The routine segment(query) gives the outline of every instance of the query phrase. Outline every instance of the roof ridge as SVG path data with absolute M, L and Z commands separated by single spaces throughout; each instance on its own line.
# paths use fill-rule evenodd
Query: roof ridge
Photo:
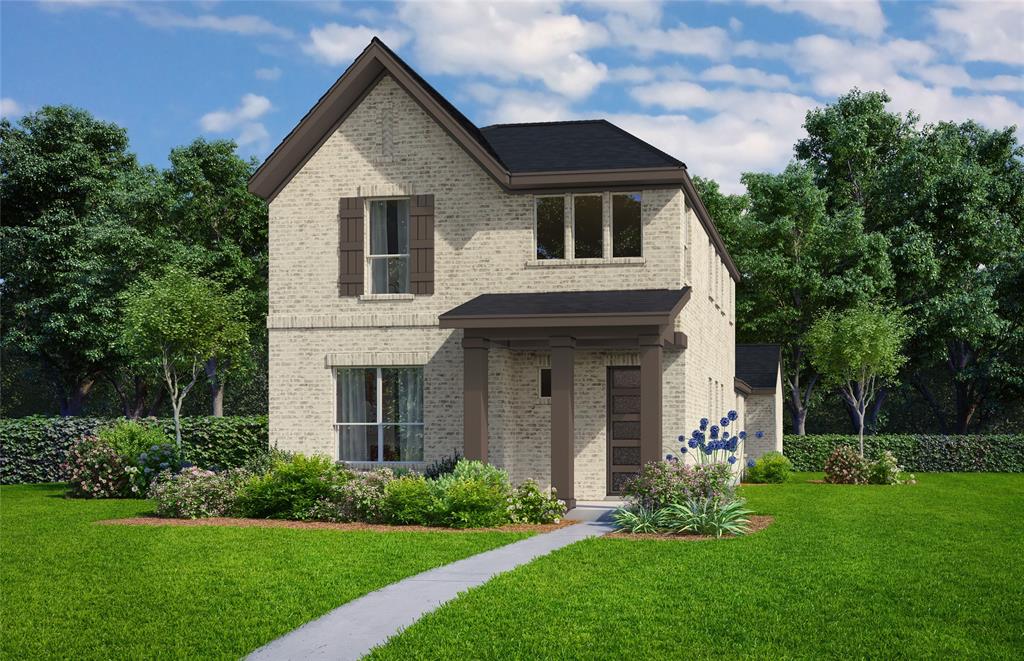
M 572 124 L 595 123 L 605 123 L 612 124 L 602 117 L 592 119 L 560 120 L 537 122 L 505 123 L 493 124 L 481 127 L 481 130 L 496 128 L 528 126 L 557 125 Z

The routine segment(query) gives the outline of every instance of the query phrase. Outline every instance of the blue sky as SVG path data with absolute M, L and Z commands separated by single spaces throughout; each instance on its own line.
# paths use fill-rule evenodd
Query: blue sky
M 0 6 L 0 111 L 12 120 L 45 104 L 71 103 L 127 128 L 139 159 L 162 166 L 170 149 L 200 136 L 235 138 L 243 155 L 266 156 L 376 33 L 478 124 L 606 117 L 685 161 L 693 174 L 717 178 L 727 190 L 738 191 L 743 171 L 777 171 L 787 164 L 807 109 L 830 102 L 853 86 L 890 91 L 893 110 L 915 109 L 926 121 L 976 119 L 994 128 L 1024 121 L 1024 2 L 810 2 L 804 1 L 511 3 L 212 2 L 138 3 L 79 0 L 72 2 L 3 2 Z

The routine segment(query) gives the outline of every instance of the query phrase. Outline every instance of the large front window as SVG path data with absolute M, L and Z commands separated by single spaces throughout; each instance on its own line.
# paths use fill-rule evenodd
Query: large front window
M 603 258 L 603 199 L 601 195 L 574 195 L 573 200 L 574 238 L 574 258 L 579 259 L 590 258 Z
M 535 202 L 536 226 L 536 256 L 537 260 L 552 259 L 565 259 L 565 203 L 563 195 L 556 197 L 538 197 Z
M 337 425 L 339 440 L 339 459 L 343 461 L 370 462 L 423 462 L 423 370 L 418 367 L 384 367 L 380 368 L 338 368 L 337 373 Z
M 371 294 L 387 294 L 406 293 L 410 292 L 409 279 L 409 200 L 405 199 L 371 200 L 370 207 L 370 244 L 369 257 L 371 276 Z

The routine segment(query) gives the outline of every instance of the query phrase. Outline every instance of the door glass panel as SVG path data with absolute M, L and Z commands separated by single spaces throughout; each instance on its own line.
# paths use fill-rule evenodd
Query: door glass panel
M 630 422 L 616 421 L 612 423 L 613 440 L 636 440 L 640 438 L 640 422 Z
M 617 369 L 613 371 L 613 386 L 616 388 L 640 388 L 640 369 Z
M 641 462 L 641 451 L 639 447 L 615 447 L 612 451 L 612 464 L 619 466 L 639 466 Z
M 613 413 L 617 414 L 624 413 L 640 413 L 640 396 L 629 396 L 617 395 L 613 397 Z

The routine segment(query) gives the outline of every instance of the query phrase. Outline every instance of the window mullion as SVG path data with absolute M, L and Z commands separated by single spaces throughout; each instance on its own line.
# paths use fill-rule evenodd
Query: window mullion
M 377 429 L 378 451 L 378 462 L 384 462 L 383 451 L 383 441 L 384 437 L 383 430 L 383 412 L 382 408 L 383 404 L 382 389 L 382 368 L 376 368 L 377 392 Z

